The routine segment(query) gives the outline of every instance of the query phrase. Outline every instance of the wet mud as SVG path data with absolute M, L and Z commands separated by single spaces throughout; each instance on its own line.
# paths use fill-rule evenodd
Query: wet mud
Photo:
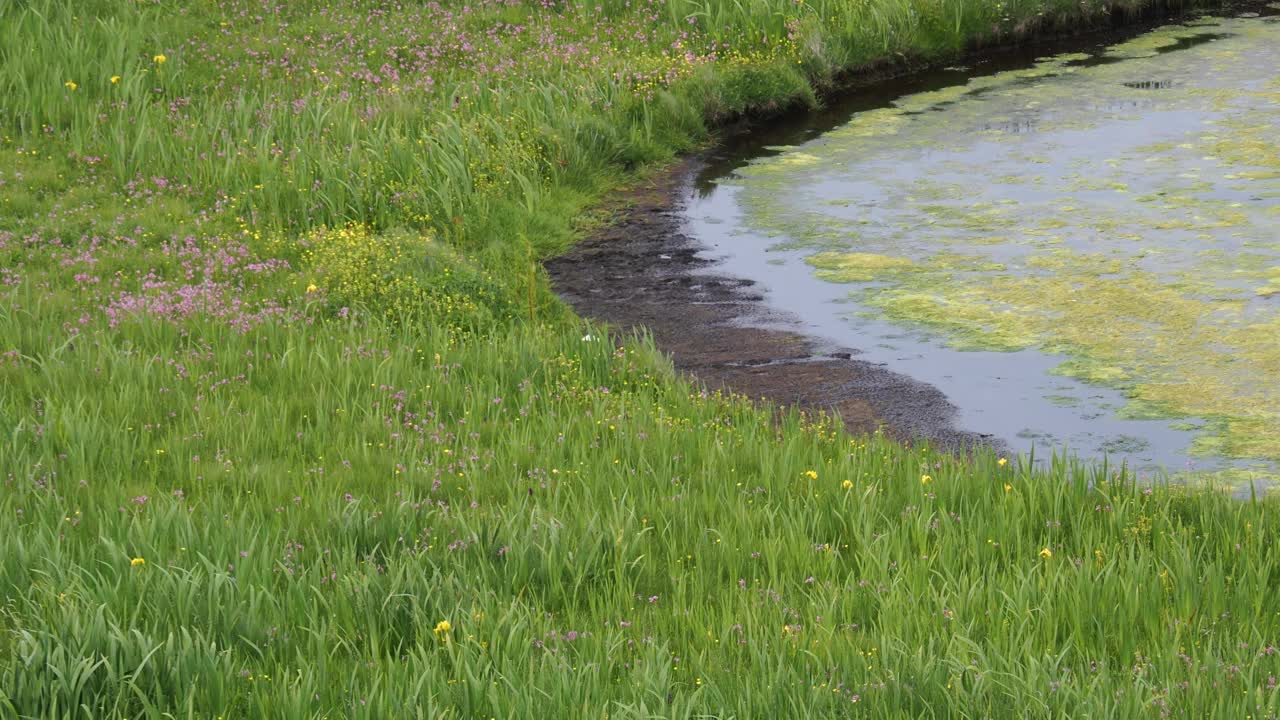
M 684 160 L 616 199 L 615 219 L 568 253 L 545 263 L 556 290 L 580 315 L 608 323 L 620 331 L 647 329 L 660 349 L 669 354 L 676 368 L 708 387 L 812 411 L 821 410 L 838 414 L 852 433 L 867 433 L 880 429 L 905 442 L 925 440 L 935 447 L 960 450 L 992 442 L 989 436 L 957 430 L 954 425 L 955 408 L 940 390 L 877 364 L 858 360 L 858 349 L 830 345 L 787 328 L 797 320 L 768 309 L 754 282 L 715 273 L 715 261 L 702 255 L 702 246 L 683 231 L 685 204 L 707 161 L 703 156 Z

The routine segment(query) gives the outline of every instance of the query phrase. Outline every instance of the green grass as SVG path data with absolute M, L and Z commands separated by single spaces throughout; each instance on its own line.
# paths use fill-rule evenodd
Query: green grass
M 785 413 L 690 388 L 643 337 L 616 346 L 553 299 L 535 262 L 571 242 L 575 217 L 637 171 L 705 141 L 718 118 L 812 98 L 838 71 L 898 57 L 941 58 L 965 46 L 1139 10 L 1142 4 L 722 0 L 639 3 L 420 5 L 357 0 L 284 3 L 24 0 L 0 6 L 0 583 L 0 717 L 1000 717 L 1275 716 L 1277 658 L 1276 506 L 1141 482 L 1113 468 L 955 457 L 845 433 L 832 420 Z

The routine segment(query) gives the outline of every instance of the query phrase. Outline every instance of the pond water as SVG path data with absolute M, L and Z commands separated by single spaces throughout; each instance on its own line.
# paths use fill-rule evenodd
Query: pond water
M 1015 450 L 1113 458 L 1144 471 L 1193 472 L 1240 484 L 1276 478 L 1280 447 L 1280 17 L 1205 19 L 1167 27 L 1112 45 L 971 69 L 955 68 L 913 80 L 897 98 L 871 94 L 795 127 L 772 130 L 774 145 L 730 158 L 704 174 L 686 211 L 688 228 L 718 261 L 715 271 L 757 280 L 767 289 L 767 304 L 800 319 L 806 332 L 861 351 L 859 356 L 939 387 L 958 408 L 961 428 L 995 435 Z

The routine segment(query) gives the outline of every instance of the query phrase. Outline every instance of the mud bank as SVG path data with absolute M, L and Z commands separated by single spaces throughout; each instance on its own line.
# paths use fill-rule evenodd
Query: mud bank
M 876 364 L 858 360 L 857 348 L 836 347 L 786 328 L 796 320 L 769 310 L 754 282 L 715 273 L 715 261 L 700 255 L 701 245 L 683 231 L 683 209 L 692 187 L 712 155 L 689 158 L 663 171 L 642 187 L 633 188 L 617 199 L 616 220 L 579 243 L 571 252 L 545 263 L 557 292 L 582 316 L 606 322 L 622 330 L 648 329 L 660 349 L 669 353 L 676 368 L 710 387 L 809 410 L 837 412 L 851 432 L 866 433 L 880 428 L 903 441 L 921 440 L 958 450 L 990 442 L 990 437 L 953 428 L 955 409 L 938 389 Z

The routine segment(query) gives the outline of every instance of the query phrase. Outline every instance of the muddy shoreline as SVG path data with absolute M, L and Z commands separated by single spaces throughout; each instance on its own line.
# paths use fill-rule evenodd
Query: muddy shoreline
M 902 441 L 923 440 L 956 450 L 991 442 L 991 437 L 957 430 L 953 423 L 956 410 L 939 390 L 879 365 L 857 360 L 858 349 L 832 346 L 783 327 L 796 320 L 770 311 L 763 303 L 764 293 L 753 282 L 714 273 L 715 260 L 700 256 L 703 246 L 684 232 L 682 211 L 694 182 L 708 161 L 708 154 L 686 158 L 614 200 L 619 206 L 616 221 L 587 237 L 566 254 L 545 263 L 557 293 L 582 316 L 608 323 L 619 330 L 647 329 L 660 349 L 669 354 L 677 370 L 712 388 L 809 410 L 836 412 L 853 433 L 868 433 L 880 428 Z
M 676 369 L 708 387 L 806 410 L 822 410 L 838 414 L 852 433 L 866 433 L 881 429 L 903 442 L 922 441 L 957 452 L 982 445 L 1007 450 L 994 436 L 958 429 L 956 408 L 938 388 L 889 369 L 887 365 L 860 360 L 858 348 L 836 346 L 802 333 L 800 319 L 772 311 L 765 303 L 765 288 L 716 270 L 717 262 L 704 254 L 705 246 L 686 232 L 684 210 L 693 194 L 798 131 L 817 135 L 840 124 L 850 111 L 847 107 L 744 120 L 723 129 L 716 145 L 676 163 L 610 200 L 613 221 L 581 240 L 570 252 L 544 263 L 556 291 L 579 315 L 607 323 L 621 331 L 647 329 L 660 349 L 670 355 Z M 1018 64 L 1039 55 L 1056 54 L 1133 35 L 1178 18 L 1177 14 L 1141 20 L 1122 30 L 1113 29 L 970 53 L 962 64 Z M 881 71 L 845 80 L 835 98 L 875 104 L 931 81 L 930 74 L 967 72 L 967 68 L 902 68 L 897 77 Z M 1224 15 L 1249 9 L 1252 3 L 1224 10 Z

